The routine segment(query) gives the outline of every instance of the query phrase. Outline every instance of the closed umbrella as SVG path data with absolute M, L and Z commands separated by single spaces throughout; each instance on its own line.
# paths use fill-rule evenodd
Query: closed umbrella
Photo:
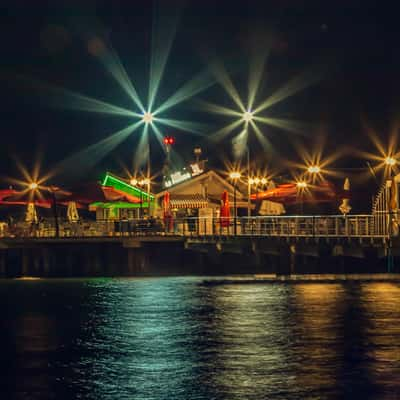
M 220 215 L 220 221 L 221 227 L 229 227 L 230 223 L 230 209 L 228 192 L 225 190 L 222 194 L 221 202 Z
M 37 223 L 38 221 L 38 219 L 36 211 L 35 203 L 31 202 L 30 201 L 27 205 L 27 207 L 25 217 L 25 222 L 30 223 Z
M 339 207 L 339 211 L 344 215 L 348 214 L 351 210 L 352 208 L 349 203 L 350 201 L 350 183 L 349 178 L 346 178 L 344 183 L 343 190 L 342 198 L 342 202 Z
M 79 220 L 79 216 L 77 208 L 77 205 L 75 201 L 70 201 L 68 202 L 67 211 L 67 217 L 69 222 L 76 222 Z
M 170 193 L 166 192 L 163 198 L 163 218 L 166 230 L 168 231 L 171 230 L 173 221 L 172 219 L 172 215 L 170 205 Z
M 398 213 L 398 188 L 397 181 L 396 183 L 394 176 L 391 180 L 390 192 L 389 201 L 389 230 L 390 236 L 398 236 L 399 232 Z

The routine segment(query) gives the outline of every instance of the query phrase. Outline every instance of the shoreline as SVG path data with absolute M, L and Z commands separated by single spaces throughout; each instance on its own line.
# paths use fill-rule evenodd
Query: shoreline
M 352 282 L 400 282 L 400 273 L 367 273 L 365 274 L 298 274 L 288 275 L 266 274 L 258 274 L 218 275 L 214 276 L 206 275 L 162 275 L 120 276 L 99 276 L 95 277 L 91 276 L 73 277 L 46 277 L 28 276 L 4 278 L 0 278 L 0 281 L 43 281 L 47 280 L 52 281 L 63 280 L 91 280 L 106 279 L 115 280 L 122 279 L 126 280 L 170 278 L 192 278 L 201 279 L 210 284 L 217 283 L 290 283 L 296 282 L 300 283 L 313 282 L 331 283 L 351 281 Z

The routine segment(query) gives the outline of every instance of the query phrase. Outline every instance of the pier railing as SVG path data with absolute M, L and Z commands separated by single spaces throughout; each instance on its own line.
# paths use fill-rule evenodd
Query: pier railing
M 193 217 L 179 218 L 173 218 L 166 220 L 149 218 L 113 221 L 92 221 L 88 220 L 73 222 L 59 220 L 59 238 L 142 236 L 178 236 L 191 237 L 214 236 L 234 236 L 236 231 L 236 236 L 273 237 L 333 237 L 386 238 L 396 234 L 397 215 L 388 213 L 384 218 L 381 214 L 378 219 L 376 215 L 353 215 L 279 216 L 238 217 L 236 221 L 236 229 L 234 218 L 225 219 L 217 218 L 197 218 Z M 0 237 L 19 238 L 29 237 L 38 238 L 47 238 L 56 236 L 55 222 L 52 218 L 36 223 L 19 222 L 9 226 L 3 224 L 0 233 Z

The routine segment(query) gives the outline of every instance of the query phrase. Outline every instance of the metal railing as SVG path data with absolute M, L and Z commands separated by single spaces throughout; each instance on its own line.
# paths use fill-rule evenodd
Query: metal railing
M 385 216 L 379 215 L 379 224 L 376 223 L 376 215 L 355 215 L 283 216 L 237 217 L 236 236 L 273 237 L 355 237 L 363 238 L 368 237 L 388 237 L 393 234 L 392 224 L 398 221 L 398 216 L 393 214 L 386 214 Z M 234 222 L 233 218 L 223 221 L 219 218 L 202 218 L 189 217 L 185 218 L 172 218 L 165 221 L 161 219 L 135 219 L 115 221 L 91 221 L 87 220 L 75 222 L 59 221 L 59 238 L 146 236 L 176 236 L 191 237 L 214 236 L 234 236 Z M 22 222 L 11 225 L 3 224 L 0 233 L 0 237 L 19 238 L 31 237 L 36 238 L 48 238 L 57 236 L 54 221 L 50 219 L 34 224 Z

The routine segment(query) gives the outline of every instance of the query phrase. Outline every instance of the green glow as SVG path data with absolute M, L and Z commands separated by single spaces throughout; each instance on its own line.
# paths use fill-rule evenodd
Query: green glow
M 236 120 L 230 124 L 224 127 L 218 131 L 214 133 L 212 139 L 215 141 L 219 141 L 221 140 L 229 134 L 236 128 L 242 124 L 244 122 L 240 119 L 239 119 L 237 120 Z
M 222 85 L 226 92 L 231 98 L 243 114 L 246 110 L 246 109 L 240 97 L 238 92 L 226 70 L 224 66 L 218 61 L 214 60 L 211 64 L 211 69 L 215 76 L 218 82 Z
M 204 110 L 207 111 L 217 114 L 220 114 L 229 116 L 238 117 L 240 118 L 243 114 L 235 110 L 229 109 L 229 108 L 214 104 L 209 102 L 203 101 L 198 101 L 199 107 Z
M 149 140 L 148 133 L 150 124 L 145 124 L 141 135 L 139 141 L 137 148 L 135 152 L 135 157 L 134 162 L 136 171 L 140 166 L 144 164 L 146 160 L 149 156 Z
M 264 134 L 255 123 L 256 121 L 288 131 L 301 134 L 305 132 L 305 126 L 299 122 L 287 119 L 261 116 L 257 114 L 264 110 L 294 94 L 320 79 L 320 74 L 308 71 L 308 74 L 303 74 L 293 79 L 256 107 L 253 106 L 255 102 L 260 85 L 268 52 L 262 53 L 255 53 L 254 61 L 250 63 L 250 74 L 248 82 L 248 101 L 246 107 L 241 99 L 232 81 L 224 67 L 219 62 L 213 62 L 211 68 L 215 75 L 217 80 L 222 86 L 231 99 L 236 103 L 237 110 L 205 102 L 200 103 L 202 108 L 214 113 L 235 117 L 236 121 L 224 127 L 213 134 L 213 140 L 218 141 L 230 134 L 242 124 L 246 134 L 249 129 L 254 132 L 256 137 L 264 149 L 272 149 L 271 144 Z M 236 137 L 236 139 L 243 136 L 241 131 Z
M 117 115 L 129 117 L 139 117 L 140 114 L 106 102 L 63 88 L 56 86 L 37 80 L 30 79 L 21 75 L 17 75 L 17 80 L 37 91 L 39 95 L 45 94 L 49 95 L 45 100 L 50 107 L 59 107 L 67 109 L 82 111 L 105 114 Z
M 134 209 L 147 208 L 149 207 L 149 203 L 145 200 L 142 204 L 138 203 L 120 202 L 109 202 L 111 203 L 103 202 L 95 202 L 90 204 L 89 207 L 96 207 L 110 209 Z
M 256 116 L 255 115 L 254 120 L 260 122 L 286 130 L 295 133 L 303 134 L 306 132 L 306 128 L 305 124 L 299 121 L 297 121 L 286 119 L 260 117 Z
M 265 50 L 259 51 L 254 51 L 254 52 L 250 66 L 248 84 L 248 100 L 247 104 L 249 109 L 253 109 L 253 107 L 259 87 L 261 82 L 265 64 L 267 58 L 269 54 L 269 47 L 266 52 Z
M 129 78 L 127 73 L 119 57 L 110 44 L 108 44 L 108 50 L 100 53 L 99 57 L 103 65 L 106 69 L 113 77 L 118 83 L 121 87 L 135 103 L 143 114 L 145 111 L 144 107 L 133 84 Z
M 124 181 L 108 173 L 104 177 L 102 184 L 104 186 L 110 186 L 116 189 L 133 196 L 140 198 L 140 197 L 148 199 L 149 197 L 152 202 L 154 200 L 154 196 L 144 191 L 143 191 L 136 187 L 131 185 Z
M 184 130 L 192 133 L 195 134 L 203 136 L 206 128 L 206 124 L 197 123 L 189 121 L 177 120 L 174 119 L 158 118 L 157 121 L 158 122 L 165 125 L 182 130 Z
M 251 125 L 256 135 L 264 150 L 271 150 L 272 148 L 272 146 L 270 142 L 265 135 L 261 132 L 259 128 L 255 123 L 254 121 L 250 121 L 250 125 Z
M 321 74 L 314 72 L 308 71 L 292 79 L 279 89 L 272 95 L 264 101 L 256 108 L 254 112 L 257 113 L 269 108 L 273 105 L 286 99 L 290 97 L 316 82 L 318 82 L 321 78 Z
M 203 91 L 211 86 L 215 84 L 215 80 L 211 77 L 208 71 L 200 73 L 195 77 L 190 80 L 183 85 L 160 106 L 156 109 L 155 114 L 159 113 L 164 112 L 170 108 L 186 100 Z
M 178 17 L 177 12 L 176 14 L 171 6 L 158 11 L 158 7 L 154 7 L 152 30 L 152 44 L 150 70 L 150 75 L 148 101 L 148 110 L 152 110 L 158 90 L 165 68 L 172 46 L 176 32 Z
M 59 163 L 55 168 L 59 171 L 61 170 L 70 172 L 75 169 L 80 169 L 76 172 L 82 173 L 82 169 L 93 167 L 98 162 L 121 143 L 144 123 L 140 121 L 126 127 L 106 138 L 96 143 L 91 145 L 85 149 L 68 157 Z

